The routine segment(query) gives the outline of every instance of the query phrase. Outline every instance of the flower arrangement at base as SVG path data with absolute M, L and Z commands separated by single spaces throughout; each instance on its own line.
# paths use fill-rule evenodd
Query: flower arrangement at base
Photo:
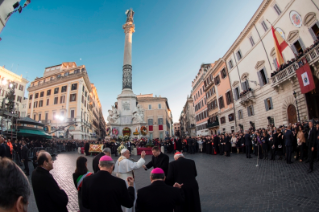
M 108 127 L 106 130 L 106 134 L 108 137 L 111 133 L 111 127 Z
M 147 133 L 148 131 L 146 126 L 142 126 L 140 130 L 142 135 L 147 135 Z
M 119 133 L 117 128 L 113 128 L 112 130 L 112 134 L 116 136 L 119 134 L 117 133 Z
M 123 135 L 123 139 L 124 141 L 128 141 L 130 137 L 127 135 L 125 135 L 124 137 Z
M 130 136 L 131 134 L 131 129 L 127 127 L 126 126 L 123 130 L 123 136 L 126 136 L 124 135 Z
M 153 147 L 154 145 L 152 141 L 150 140 L 146 143 L 145 147 Z
M 123 136 L 121 134 L 119 137 L 118 135 L 118 140 L 121 141 L 123 140 Z
M 133 133 L 133 135 L 139 135 L 140 134 L 137 127 L 136 129 Z

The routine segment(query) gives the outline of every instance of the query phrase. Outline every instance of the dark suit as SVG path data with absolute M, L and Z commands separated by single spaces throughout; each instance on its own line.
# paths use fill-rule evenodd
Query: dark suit
M 23 159 L 23 162 L 25 167 L 26 175 L 29 175 L 29 171 L 28 160 L 28 148 L 25 144 L 22 148 L 21 155 L 21 159 Z
M 316 146 L 317 132 L 315 127 L 312 127 L 309 132 L 308 135 L 307 139 L 308 145 L 309 150 L 310 148 L 310 155 L 308 156 L 309 160 L 309 169 L 312 170 L 313 170 L 314 156 L 315 152 L 314 152 L 316 148 L 315 148 Z M 311 148 L 314 148 L 314 151 L 311 151 Z M 318 152 L 317 154 L 319 154 Z
M 197 173 L 196 166 L 194 161 L 189 159 L 185 159 L 184 157 L 180 157 L 178 160 L 170 162 L 168 172 L 166 183 L 169 185 L 173 186 L 175 182 L 180 183 L 178 184 L 183 184 L 182 189 L 184 191 L 185 199 L 185 203 L 178 207 L 177 207 L 175 211 L 192 212 L 197 212 L 201 211 L 201 206 L 200 202 L 199 189 L 198 184 L 196 180 Z
M 166 154 L 160 153 L 161 154 L 157 157 L 152 156 L 152 160 L 147 164 L 146 165 L 147 169 L 151 168 L 151 167 L 155 168 L 159 168 L 163 169 L 164 173 L 165 171 L 165 176 L 167 176 L 168 169 L 169 163 L 169 158 Z
M 177 205 L 181 205 L 182 202 L 183 204 L 184 199 L 183 190 L 178 188 L 176 188 L 166 185 L 164 181 L 154 181 L 152 184 L 141 189 L 139 189 L 137 193 L 138 193 L 136 203 L 136 212 L 171 212 L 173 211 L 175 206 Z
M 246 158 L 250 158 L 251 157 L 250 152 L 251 154 L 251 144 L 252 146 L 251 138 L 249 134 L 245 134 L 244 138 L 245 140 L 246 155 Z
M 6 152 L 7 150 L 5 146 L 6 144 L 4 144 L 4 143 L 0 145 L 0 157 L 6 157 Z
M 95 157 L 92 162 L 92 167 L 94 171 L 94 173 L 96 173 L 100 170 L 98 166 L 100 158 L 106 154 L 102 153 L 104 152 L 100 153 L 97 155 Z
M 121 205 L 125 207 L 129 208 L 133 207 L 134 199 L 134 187 L 126 187 L 125 181 L 119 178 L 112 176 L 109 172 L 105 171 L 100 171 L 95 174 L 84 178 L 82 188 L 82 202 L 84 207 L 88 209 L 92 212 L 98 212 L 102 211 L 107 212 L 107 211 L 114 212 L 122 212 Z
M 51 174 L 45 169 L 41 167 L 37 167 L 33 172 L 31 177 L 32 185 L 36 202 L 39 212 L 63 212 L 68 211 L 66 207 L 68 203 L 68 197 L 64 190 L 60 189 L 57 183 Z
M 129 140 L 126 144 L 128 150 L 131 152 L 131 146 L 132 144 Z
M 291 157 L 293 149 L 293 145 L 294 137 L 292 132 L 290 131 L 292 130 L 287 130 L 284 136 L 286 149 L 287 159 L 287 163 L 291 163 Z

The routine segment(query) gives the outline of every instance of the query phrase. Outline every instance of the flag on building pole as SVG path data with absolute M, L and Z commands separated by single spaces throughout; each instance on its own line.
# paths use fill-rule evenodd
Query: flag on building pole
M 308 63 L 306 63 L 298 69 L 297 68 L 296 73 L 300 86 L 302 95 L 303 94 L 307 93 L 315 89 L 315 85 L 312 73 L 310 67 Z
M 272 32 L 274 40 L 276 55 L 277 61 L 277 65 L 278 67 L 283 64 L 285 63 L 282 54 L 283 51 L 288 45 L 284 39 L 281 36 L 279 32 L 275 30 L 273 26 L 272 27 Z

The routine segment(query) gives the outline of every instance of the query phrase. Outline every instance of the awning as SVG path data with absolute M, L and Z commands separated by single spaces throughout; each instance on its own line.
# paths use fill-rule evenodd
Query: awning
M 18 136 L 22 136 L 26 137 L 31 136 L 39 136 L 49 139 L 53 138 L 52 137 L 52 136 L 48 134 L 43 131 L 39 130 L 25 129 L 19 129 L 18 134 Z

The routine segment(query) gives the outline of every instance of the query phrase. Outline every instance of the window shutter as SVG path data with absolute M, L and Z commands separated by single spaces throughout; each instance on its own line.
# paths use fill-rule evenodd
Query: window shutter
M 272 97 L 268 98 L 270 99 L 271 107 L 272 110 L 273 108 L 273 106 Z
M 233 92 L 235 101 L 237 101 L 238 98 L 237 95 L 236 89 L 233 89 Z
M 304 44 L 301 38 L 298 39 L 298 40 L 303 50 L 304 52 L 305 50 L 306 49 Z
M 290 46 L 292 50 L 294 53 L 294 54 L 298 55 L 298 53 L 294 45 L 293 44 Z
M 260 71 L 258 71 L 257 74 L 258 74 L 258 78 L 260 83 L 260 87 L 262 87 L 264 85 L 262 79 Z
M 233 95 L 231 90 L 229 91 L 230 103 L 234 102 L 233 101 L 233 99 L 232 95 Z
M 263 69 L 266 80 L 267 84 L 269 81 L 268 80 L 268 76 L 265 66 Z
M 254 109 L 252 104 L 251 106 L 252 110 L 252 114 L 250 115 L 254 115 Z
M 245 88 L 245 84 L 246 83 L 242 82 L 241 85 L 243 91 L 247 90 Z
M 273 60 L 273 64 L 276 70 L 277 68 L 278 70 L 277 60 L 275 57 Z
M 315 33 L 314 33 L 312 28 L 311 27 L 307 30 L 309 30 L 309 32 L 314 40 L 314 41 L 317 40 Z
M 264 102 L 266 111 L 268 111 L 269 110 L 267 102 L 267 99 L 265 99 Z
M 247 109 L 248 116 L 251 116 L 250 111 L 248 106 Z
M 236 52 L 237 60 L 239 61 L 240 60 L 240 56 L 239 56 L 238 52 Z

